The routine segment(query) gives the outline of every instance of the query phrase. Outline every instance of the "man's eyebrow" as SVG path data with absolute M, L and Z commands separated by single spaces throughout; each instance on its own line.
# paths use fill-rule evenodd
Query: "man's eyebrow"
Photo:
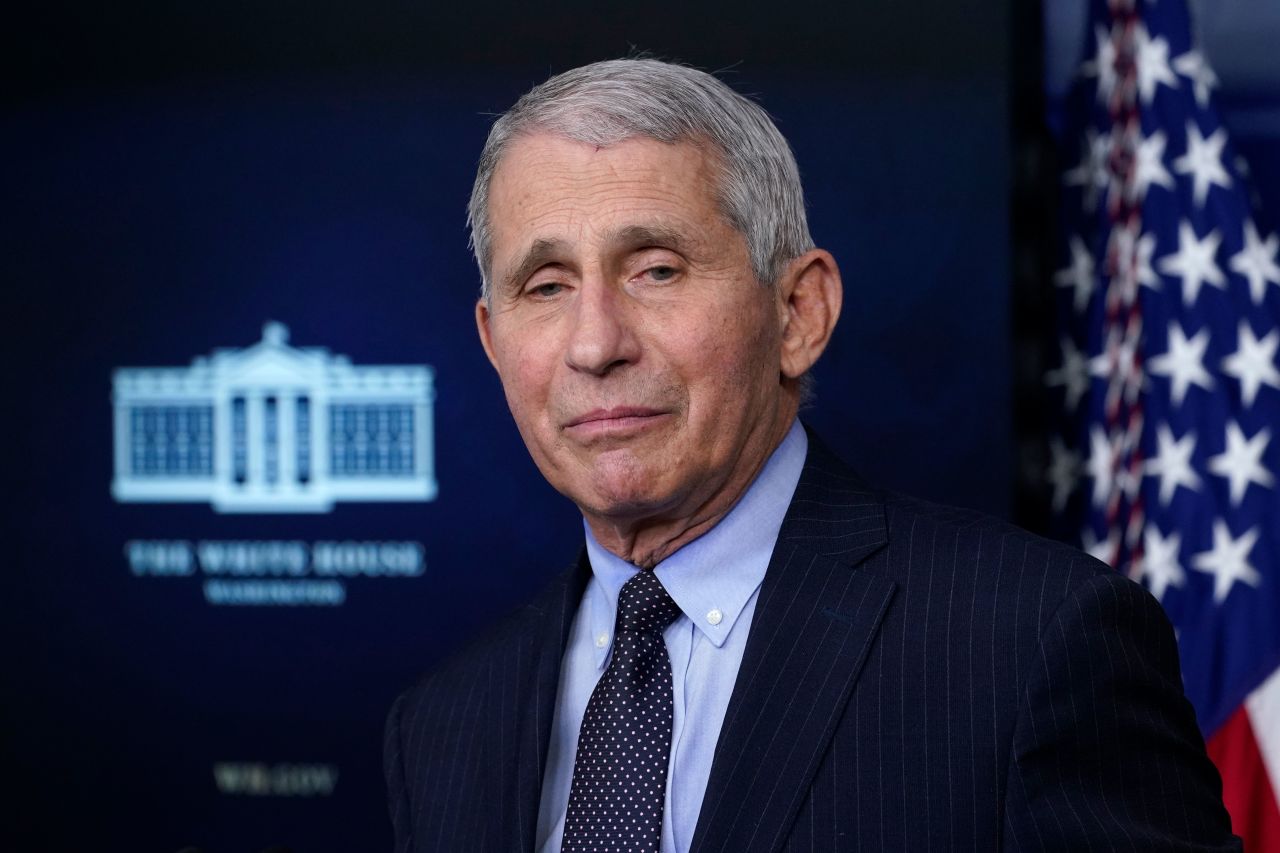
M 508 292 L 515 292 L 536 270 L 562 255 L 566 246 L 565 241 L 554 239 L 536 239 L 516 265 L 503 275 L 501 279 L 502 289 Z
M 621 228 L 609 235 L 609 243 L 627 250 L 632 250 L 649 247 L 669 248 L 686 255 L 692 248 L 689 240 L 679 231 L 661 226 L 647 225 L 634 225 Z

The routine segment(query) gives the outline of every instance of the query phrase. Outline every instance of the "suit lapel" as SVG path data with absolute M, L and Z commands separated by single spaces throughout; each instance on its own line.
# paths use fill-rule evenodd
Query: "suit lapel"
M 828 746 L 895 588 L 892 582 L 853 568 L 886 543 L 883 499 L 865 487 L 810 434 L 810 452 L 763 583 L 743 659 L 722 728 L 691 849 L 695 851 L 775 851 L 782 843 Z
M 590 574 L 589 564 L 584 549 L 577 563 L 526 609 L 526 622 L 516 655 L 506 664 L 512 675 L 507 682 L 514 685 L 514 702 L 502 708 L 495 768 L 514 767 L 514 772 L 495 771 L 490 777 L 501 786 L 498 808 L 494 809 L 490 833 L 505 840 L 499 849 L 532 852 L 534 848 L 542 782 L 559 684 L 559 674 L 569 631 Z M 504 750 L 502 744 L 514 745 Z

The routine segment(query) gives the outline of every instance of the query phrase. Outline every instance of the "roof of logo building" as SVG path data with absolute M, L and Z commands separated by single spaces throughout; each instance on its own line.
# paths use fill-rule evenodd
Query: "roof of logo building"
M 347 356 L 332 354 L 326 347 L 296 347 L 289 344 L 289 328 L 276 320 L 264 324 L 261 340 L 245 348 L 218 348 L 211 355 L 195 357 L 189 366 L 119 368 L 113 374 L 113 385 L 116 395 L 168 396 L 196 396 L 209 395 L 233 385 L 244 388 L 303 387 L 335 393 L 387 393 L 430 394 L 432 369 L 425 365 L 353 365 Z

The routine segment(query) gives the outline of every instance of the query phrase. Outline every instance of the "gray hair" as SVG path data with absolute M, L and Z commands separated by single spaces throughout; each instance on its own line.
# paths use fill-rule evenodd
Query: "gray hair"
M 727 221 L 746 238 L 755 277 L 763 284 L 774 285 L 789 262 L 812 248 L 799 172 L 791 148 L 763 108 L 704 71 L 648 58 L 601 61 L 559 74 L 528 92 L 493 124 L 480 159 L 468 210 L 471 244 L 482 276 L 484 298 L 491 296 L 491 227 L 488 208 L 490 184 L 495 170 L 511 141 L 523 135 L 545 133 L 604 147 L 630 138 L 643 137 L 667 143 L 688 142 L 704 146 L 715 156 L 720 173 L 716 201 Z

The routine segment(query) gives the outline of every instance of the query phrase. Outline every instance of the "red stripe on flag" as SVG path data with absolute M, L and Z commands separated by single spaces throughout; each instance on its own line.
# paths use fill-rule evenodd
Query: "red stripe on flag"
M 1242 704 L 1206 744 L 1208 753 L 1220 771 L 1223 781 L 1223 801 L 1231 817 L 1233 831 L 1243 838 L 1246 850 L 1252 853 L 1278 853 L 1280 849 L 1280 808 L 1260 752 L 1246 708 Z

